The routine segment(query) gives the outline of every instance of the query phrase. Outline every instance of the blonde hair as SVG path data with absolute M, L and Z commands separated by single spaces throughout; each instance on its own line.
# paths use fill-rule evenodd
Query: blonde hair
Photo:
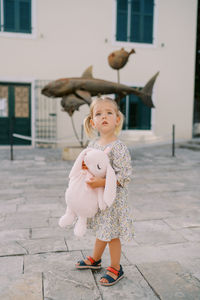
M 90 112 L 88 116 L 84 119 L 84 127 L 86 134 L 90 137 L 94 137 L 95 133 L 95 129 L 92 127 L 91 122 L 90 122 L 93 117 L 93 113 L 95 105 L 104 101 L 108 101 L 113 104 L 114 107 L 116 112 L 117 117 L 121 118 L 120 119 L 120 121 L 117 125 L 115 129 L 115 134 L 118 136 L 122 128 L 123 124 L 124 117 L 120 110 L 119 109 L 118 105 L 116 101 L 108 97 L 102 98 L 99 97 L 92 101 L 91 105 L 90 106 Z

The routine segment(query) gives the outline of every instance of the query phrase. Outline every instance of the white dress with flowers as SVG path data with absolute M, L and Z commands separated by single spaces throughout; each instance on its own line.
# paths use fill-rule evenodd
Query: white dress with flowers
M 102 211 L 98 210 L 97 214 L 91 219 L 88 219 L 88 228 L 91 228 L 95 230 L 97 238 L 103 241 L 109 241 L 115 238 L 122 238 L 126 241 L 130 241 L 134 237 L 132 214 L 129 206 L 128 205 L 128 182 L 129 184 L 132 169 L 131 164 L 131 160 L 129 152 L 125 144 L 119 140 L 117 140 L 105 146 L 100 145 L 97 141 L 93 141 L 89 143 L 89 147 L 101 150 L 106 150 L 104 149 L 110 146 L 111 150 L 108 155 L 110 160 L 111 165 L 116 173 L 117 180 L 120 184 L 120 186 L 117 186 L 117 192 L 116 197 L 112 206 Z

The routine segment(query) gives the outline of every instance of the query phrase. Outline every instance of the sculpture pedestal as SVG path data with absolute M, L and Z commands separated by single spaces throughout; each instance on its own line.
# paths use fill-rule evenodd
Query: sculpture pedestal
M 80 153 L 85 149 L 81 147 L 65 147 L 62 152 L 62 159 L 65 160 L 76 160 L 76 159 Z

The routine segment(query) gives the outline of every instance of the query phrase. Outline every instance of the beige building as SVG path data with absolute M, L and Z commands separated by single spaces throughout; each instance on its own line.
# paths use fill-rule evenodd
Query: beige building
M 107 58 L 110 53 L 123 47 L 127 52 L 134 48 L 137 53 L 130 56 L 128 63 L 120 72 L 120 82 L 133 87 L 142 87 L 156 72 L 160 71 L 153 90 L 153 102 L 157 108 L 149 110 L 142 105 L 140 100 L 133 96 L 126 97 L 121 105 L 126 118 L 122 135 L 129 143 L 135 143 L 139 141 L 167 141 L 171 139 L 172 124 L 176 126 L 176 139 L 185 140 L 192 138 L 193 120 L 194 86 L 197 12 L 197 0 L 83 0 L 16 0 L 12 2 L 4 0 L 0 0 L 1 12 L 0 50 L 0 145 L 10 144 L 9 131 L 12 126 L 15 133 L 31 137 L 33 147 L 35 143 L 35 138 L 57 141 L 59 146 L 78 144 L 74 135 L 70 117 L 65 112 L 61 111 L 60 99 L 51 99 L 40 95 L 41 88 L 49 81 L 65 77 L 79 77 L 88 66 L 93 65 L 93 77 L 117 82 L 117 72 L 108 66 Z M 75 112 L 73 118 L 80 139 L 82 121 L 89 108 L 84 104 L 79 112 Z M 30 141 L 14 138 L 14 144 L 30 144 Z

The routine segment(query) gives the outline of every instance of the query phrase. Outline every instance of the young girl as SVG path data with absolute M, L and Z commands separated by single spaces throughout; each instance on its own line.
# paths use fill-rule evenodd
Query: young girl
M 89 224 L 96 232 L 96 239 L 92 257 L 88 256 L 87 259 L 79 261 L 76 265 L 76 269 L 101 269 L 101 258 L 107 244 L 109 245 L 110 259 L 111 260 L 110 267 L 107 268 L 107 272 L 100 280 L 101 285 L 109 286 L 114 284 L 123 278 L 123 270 L 120 264 L 121 250 L 121 245 L 120 238 L 127 240 L 131 240 L 133 237 L 133 224 L 130 210 L 127 204 L 127 186 L 130 180 L 131 170 L 131 161 L 129 152 L 127 148 L 117 137 L 122 127 L 123 121 L 123 116 L 114 100 L 109 98 L 98 98 L 93 101 L 90 107 L 90 113 L 84 121 L 85 132 L 91 137 L 96 130 L 100 135 L 98 139 L 90 142 L 89 146 L 97 149 L 104 150 L 108 147 L 111 149 L 109 153 L 110 162 L 116 174 L 117 180 L 117 194 L 112 206 L 102 211 L 98 211 L 94 218 L 90 220 Z M 105 186 L 105 179 L 103 178 L 94 177 L 86 183 L 92 188 L 101 187 Z M 87 167 L 83 163 L 83 168 Z

